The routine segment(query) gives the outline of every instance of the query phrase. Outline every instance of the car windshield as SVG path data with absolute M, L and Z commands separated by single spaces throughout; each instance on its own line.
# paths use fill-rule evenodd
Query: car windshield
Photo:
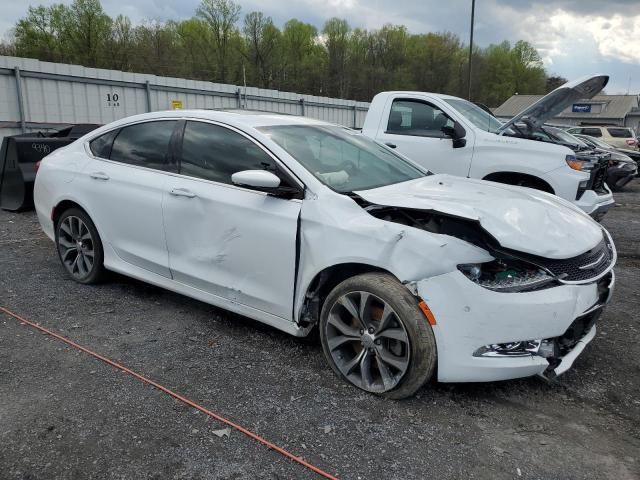
M 341 193 L 346 193 L 358 190 L 365 190 L 415 179 L 425 176 L 424 172 L 397 155 L 358 132 L 343 127 L 323 125 L 283 125 L 279 126 L 260 127 L 259 130 L 280 146 L 324 184 Z
M 448 98 L 444 100 L 447 103 L 476 126 L 485 131 L 496 133 L 502 124 L 499 120 L 478 106 L 466 100 L 458 98 Z
M 554 136 L 564 143 L 575 145 L 581 148 L 590 148 L 587 144 L 578 138 L 567 132 L 561 129 L 557 128 L 546 128 L 547 132 Z
M 593 137 L 588 136 L 585 139 L 582 135 L 580 138 L 584 141 L 588 142 L 594 146 L 604 149 L 613 149 L 614 147 L 600 140 Z

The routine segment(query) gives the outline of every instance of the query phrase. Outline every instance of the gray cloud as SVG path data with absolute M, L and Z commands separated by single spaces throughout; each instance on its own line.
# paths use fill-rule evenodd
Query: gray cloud
M 498 0 L 497 3 L 504 7 L 510 7 L 515 9 L 524 11 L 530 9 L 538 10 L 543 9 L 560 9 L 581 15 L 596 15 L 609 16 L 615 13 L 621 13 L 627 15 L 640 15 L 640 2 L 637 0 L 532 0 Z

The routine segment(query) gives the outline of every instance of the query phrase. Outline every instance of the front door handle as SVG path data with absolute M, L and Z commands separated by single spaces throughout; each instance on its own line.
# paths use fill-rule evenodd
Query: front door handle
M 88 175 L 93 179 L 100 180 L 109 180 L 110 177 L 106 174 L 103 172 L 93 172 Z
M 187 189 L 181 188 L 172 188 L 169 193 L 174 196 L 181 196 L 189 198 L 193 198 L 197 196 L 196 194 Z
M 390 143 L 391 142 L 386 142 L 385 145 L 393 149 L 395 149 L 397 147 L 396 144 Z

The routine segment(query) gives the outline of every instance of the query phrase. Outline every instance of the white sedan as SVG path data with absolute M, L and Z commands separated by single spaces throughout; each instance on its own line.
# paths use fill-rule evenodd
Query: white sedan
M 349 129 L 306 118 L 244 111 L 181 111 L 143 114 L 110 123 L 43 159 L 35 183 L 35 205 L 43 230 L 54 241 L 63 267 L 79 283 L 97 283 L 109 269 L 247 316 L 300 337 L 318 327 L 325 356 L 336 374 L 359 388 L 391 398 L 408 397 L 434 375 L 442 382 L 489 381 L 536 375 L 554 376 L 565 371 L 595 334 L 595 322 L 611 294 L 616 251 L 606 230 L 566 201 L 540 191 L 430 173 L 400 155 Z

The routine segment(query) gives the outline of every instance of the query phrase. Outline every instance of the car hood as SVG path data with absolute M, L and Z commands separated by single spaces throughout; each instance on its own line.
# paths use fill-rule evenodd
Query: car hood
M 597 245 L 603 238 L 601 227 L 589 217 L 563 200 L 550 194 L 531 189 L 447 175 L 432 175 L 415 180 L 368 190 L 354 192 L 368 202 L 378 205 L 431 211 L 479 222 L 481 226 L 499 242 L 502 247 L 551 259 L 567 259 L 583 253 Z
M 516 123 L 525 123 L 530 130 L 535 130 L 541 127 L 546 121 L 560 113 L 575 102 L 584 99 L 590 99 L 601 91 L 607 84 L 610 77 L 606 75 L 592 75 L 565 84 L 557 88 L 515 116 L 500 127 L 499 132 L 504 132 Z

